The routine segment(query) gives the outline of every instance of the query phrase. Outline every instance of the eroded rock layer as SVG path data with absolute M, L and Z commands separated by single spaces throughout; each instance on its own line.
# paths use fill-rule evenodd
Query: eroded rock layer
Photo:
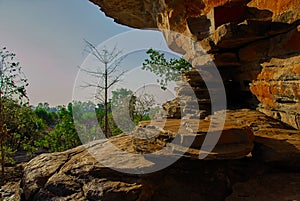
M 43 154 L 33 159 L 25 165 L 22 181 L 16 188 L 14 197 L 18 200 L 30 201 L 69 200 L 146 201 L 188 201 L 203 200 L 207 201 L 242 200 L 299 200 L 300 172 L 300 148 L 299 131 L 291 128 L 257 111 L 246 109 L 227 112 L 225 125 L 218 143 L 205 160 L 199 160 L 199 155 L 204 152 L 202 145 L 210 123 L 210 118 L 203 120 L 187 119 L 182 122 L 177 119 L 169 119 L 165 122 L 157 120 L 153 122 L 142 122 L 133 135 L 122 135 L 106 140 L 100 140 L 60 153 Z M 158 164 L 164 164 L 167 160 L 174 158 L 179 159 L 163 169 L 145 174 L 141 170 L 151 169 Z M 123 172 L 130 169 L 139 174 L 130 174 Z M 121 150 L 136 154 L 125 155 Z M 6 192 L 11 193 L 7 190 L 0 190 L 4 197 Z M 153 153 L 153 156 L 140 154 Z M 161 157 L 163 153 L 166 157 Z
M 208 53 L 210 58 L 218 68 L 225 86 L 229 105 L 233 106 L 246 105 L 256 107 L 260 101 L 259 110 L 292 126 L 299 129 L 300 122 L 299 101 L 300 103 L 299 78 L 300 27 L 298 27 L 300 18 L 300 4 L 298 0 L 271 1 L 263 0 L 198 0 L 194 1 L 182 0 L 90 0 L 100 6 L 107 16 L 114 18 L 116 22 L 138 28 L 157 28 L 162 31 L 170 48 L 185 55 L 186 59 L 190 61 L 197 70 L 210 63 L 203 56 L 203 52 Z

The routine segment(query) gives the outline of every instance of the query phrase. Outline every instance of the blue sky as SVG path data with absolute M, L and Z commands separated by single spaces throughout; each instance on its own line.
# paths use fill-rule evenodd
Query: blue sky
M 32 104 L 47 101 L 52 105 L 65 104 L 72 100 L 72 93 L 74 81 L 78 70 L 77 68 L 83 61 L 86 55 L 84 53 L 84 38 L 94 44 L 98 44 L 117 34 L 130 30 L 130 28 L 115 23 L 101 12 L 98 7 L 86 0 L 0 0 L 0 47 L 6 46 L 8 49 L 17 54 L 17 59 L 21 62 L 23 69 L 29 81 L 28 93 Z

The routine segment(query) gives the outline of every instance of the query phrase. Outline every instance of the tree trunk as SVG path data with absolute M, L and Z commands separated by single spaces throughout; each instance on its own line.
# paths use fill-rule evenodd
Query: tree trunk
M 108 130 L 108 67 L 106 62 L 105 64 L 105 84 L 104 91 L 105 89 L 104 100 L 105 98 L 104 102 L 105 118 L 105 123 L 104 127 L 105 125 L 104 131 L 105 129 L 105 135 L 107 138 L 111 136 L 109 135 Z
M 5 175 L 5 168 L 4 170 L 5 166 L 5 151 L 3 141 L 3 136 L 1 136 L 1 170 L 2 168 L 1 175 L 1 185 L 4 185 Z M 2 133 L 1 133 L 2 135 L 4 134 Z
M 4 122 L 4 116 L 3 111 L 4 113 L 3 107 L 2 96 L 2 92 L 0 88 L 0 134 L 1 152 L 1 185 L 4 185 L 5 175 L 5 168 L 4 170 L 5 162 L 5 154 L 4 143 L 5 133 Z M 2 86 L 2 83 L 1 84 Z

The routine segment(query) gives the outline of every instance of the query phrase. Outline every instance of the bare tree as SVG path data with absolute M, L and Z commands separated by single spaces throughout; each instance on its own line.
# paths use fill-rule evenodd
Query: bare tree
M 98 63 L 90 69 L 85 68 L 81 68 L 81 70 L 94 78 L 94 81 L 87 81 L 83 87 L 94 87 L 97 91 L 97 95 L 94 97 L 104 104 L 104 133 L 106 137 L 110 137 L 109 125 L 108 118 L 108 109 L 109 111 L 108 102 L 108 92 L 110 88 L 120 81 L 121 77 L 124 75 L 125 71 L 119 71 L 120 65 L 124 58 L 125 57 L 121 57 L 122 51 L 115 47 L 111 50 L 108 50 L 105 46 L 103 49 L 99 50 L 91 43 L 85 40 L 86 46 L 86 51 L 94 57 Z

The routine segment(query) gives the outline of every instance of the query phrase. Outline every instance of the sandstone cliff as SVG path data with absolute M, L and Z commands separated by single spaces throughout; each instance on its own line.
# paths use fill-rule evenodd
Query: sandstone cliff
M 202 65 L 200 56 L 196 54 L 193 46 L 177 36 L 168 32 L 170 30 L 181 34 L 192 39 L 208 52 L 215 63 L 222 76 L 230 106 L 244 103 L 249 106 L 256 107 L 261 111 L 296 128 L 300 129 L 300 73 L 299 69 L 300 63 L 299 53 L 300 49 L 300 27 L 300 4 L 298 0 L 271 1 L 263 0 L 197 0 L 193 1 L 183 0 L 128 0 L 124 1 L 118 0 L 90 0 L 101 7 L 107 16 L 112 17 L 118 23 L 137 28 L 157 28 L 165 33 L 165 37 L 171 49 L 183 53 L 188 60 L 192 62 L 195 67 Z

